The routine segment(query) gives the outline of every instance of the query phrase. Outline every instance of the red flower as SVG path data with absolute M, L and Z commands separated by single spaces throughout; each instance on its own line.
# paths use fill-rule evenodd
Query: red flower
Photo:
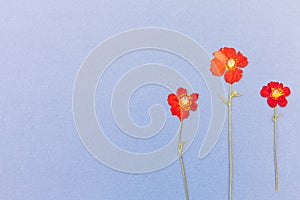
M 277 104 L 282 107 L 284 107 L 286 106 L 288 102 L 286 98 L 286 97 L 290 95 L 291 92 L 290 91 L 289 87 L 284 87 L 282 83 L 276 82 L 272 82 L 272 81 L 268 83 L 267 86 L 263 86 L 260 92 L 261 96 L 267 98 L 268 105 L 273 108 L 277 106 Z
M 169 94 L 168 97 L 168 104 L 172 107 L 170 108 L 172 115 L 176 115 L 180 120 L 181 121 L 189 116 L 189 110 L 195 111 L 196 110 L 198 105 L 196 102 L 198 99 L 199 94 L 195 93 L 191 94 L 193 95 L 188 95 L 187 92 L 187 90 L 183 88 L 178 88 L 176 94 Z
M 225 48 L 222 48 L 218 51 L 212 54 L 216 57 L 211 60 L 210 69 L 213 75 L 217 76 L 221 76 L 225 73 L 224 77 L 226 82 L 232 84 L 239 81 L 242 77 L 242 73 L 243 73 L 242 69 L 239 69 L 248 65 L 248 61 L 246 57 L 240 52 L 236 53 L 236 50 L 233 48 L 223 47 Z

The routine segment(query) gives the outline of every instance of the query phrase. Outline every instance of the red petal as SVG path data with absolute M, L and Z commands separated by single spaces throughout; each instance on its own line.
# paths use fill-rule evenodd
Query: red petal
M 245 57 L 242 53 L 238 52 L 237 57 L 238 62 L 237 60 L 237 66 L 242 67 L 244 67 L 248 65 L 248 61 L 247 57 Z
M 215 57 L 215 58 L 224 63 L 226 63 L 227 58 L 226 57 L 222 52 L 223 51 L 216 51 L 218 52 L 214 52 L 213 54 Z
M 199 94 L 197 93 L 193 93 L 191 96 L 193 102 L 197 101 L 198 99 Z
M 169 94 L 168 97 L 168 104 L 171 106 L 178 104 L 178 99 L 176 95 L 174 94 Z
M 189 110 L 182 110 L 181 113 L 182 114 L 178 116 L 181 121 L 186 118 L 188 118 L 189 114 Z
M 174 115 L 180 115 L 181 111 L 179 104 L 178 106 L 172 106 L 170 110 L 173 116 Z
M 280 96 L 278 99 L 278 103 L 281 107 L 285 107 L 286 106 L 288 102 L 285 97 L 286 96 Z
M 260 92 L 261 96 L 264 97 L 268 97 L 270 94 L 269 88 L 267 86 L 263 86 Z
M 216 58 L 215 58 L 213 59 L 212 60 L 210 66 L 210 70 L 214 76 L 220 76 L 224 74 L 226 67 L 226 63 L 222 62 Z
M 277 100 L 273 98 L 268 98 L 267 102 L 269 106 L 273 108 L 277 106 Z
M 190 110 L 195 111 L 197 109 L 198 105 L 197 103 L 193 102 L 190 106 Z
M 270 81 L 272 82 L 269 82 L 267 86 L 270 88 L 276 88 L 277 89 L 278 88 L 278 84 L 280 83 L 276 82 Z
M 181 87 L 177 89 L 177 96 L 180 97 L 182 95 L 187 95 L 187 90 L 185 88 L 181 88 Z
M 283 90 L 285 96 L 289 96 L 291 92 L 289 88 L 290 87 L 284 87 Z
M 242 75 L 243 71 L 241 69 L 237 68 L 233 70 L 229 70 L 225 73 L 224 77 L 226 82 L 232 84 L 239 81 L 242 77 Z
M 237 54 L 236 56 L 236 50 L 233 48 L 224 47 L 223 49 L 222 47 L 222 52 L 224 53 L 227 58 L 236 58 Z

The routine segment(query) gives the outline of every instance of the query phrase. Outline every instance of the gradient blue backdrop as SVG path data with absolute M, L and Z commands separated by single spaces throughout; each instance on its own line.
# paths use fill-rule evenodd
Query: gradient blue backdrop
M 0 110 L 0 200 L 71 199 L 137 200 L 144 199 L 184 199 L 184 193 L 179 161 L 157 172 L 136 175 L 123 173 L 111 169 L 101 164 L 88 153 L 80 141 L 73 121 L 72 110 L 72 93 L 74 80 L 81 64 L 92 49 L 110 36 L 129 29 L 152 26 L 173 29 L 183 33 L 197 41 L 210 53 L 224 46 L 232 46 L 243 52 L 249 59 L 249 65 L 245 70 L 244 77 L 234 88 L 244 95 L 234 101 L 233 115 L 234 173 L 234 200 L 245 200 L 295 200 L 300 198 L 300 133 L 299 112 L 300 90 L 298 61 L 300 56 L 300 6 L 297 0 L 278 1 L 257 0 L 253 1 L 224 0 L 216 1 L 156 1 L 152 0 L 128 1 L 97 0 L 85 1 L 80 0 L 48 1 L 26 0 L 7 1 L 1 0 L 0 5 Z M 210 117 L 209 96 L 203 80 L 196 76 L 190 65 L 174 55 L 149 50 L 134 53 L 116 62 L 101 80 L 113 83 L 122 73 L 118 70 L 121 65 L 125 71 L 136 65 L 151 62 L 159 62 L 173 67 L 190 79 L 193 86 L 200 93 L 199 108 L 201 116 L 200 128 L 193 144 L 184 156 L 187 171 L 190 199 L 201 199 L 220 200 L 227 199 L 228 169 L 226 125 L 219 141 L 209 156 L 202 160 L 198 159 L 197 155 L 207 129 Z M 103 120 L 110 138 L 119 146 L 132 151 L 143 152 L 151 151 L 167 143 L 173 137 L 178 126 L 177 119 L 169 115 L 164 133 L 154 144 L 146 141 L 134 141 L 117 132 L 109 108 L 109 99 L 105 97 L 101 105 L 100 98 L 104 95 L 110 95 L 111 87 L 104 87 L 97 90 L 97 112 L 99 121 Z M 287 107 L 278 111 L 284 115 L 279 119 L 278 134 L 278 151 L 280 174 L 280 192 L 276 194 L 274 190 L 274 179 L 272 147 L 272 110 L 260 96 L 259 89 L 270 80 L 279 80 L 290 86 L 292 93 Z M 169 91 L 149 86 L 143 88 L 135 93 L 130 103 L 133 108 L 132 117 L 141 125 L 148 123 L 147 110 L 152 103 L 161 103 L 168 109 L 165 98 Z

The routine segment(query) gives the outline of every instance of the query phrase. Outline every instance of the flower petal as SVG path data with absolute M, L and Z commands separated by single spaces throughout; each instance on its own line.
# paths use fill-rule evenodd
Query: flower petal
M 274 88 L 277 89 L 278 88 L 278 84 L 280 83 L 272 81 L 270 82 L 269 82 L 267 86 L 270 88 Z
M 180 106 L 178 105 L 174 106 L 173 105 L 170 109 L 170 110 L 173 116 L 174 115 L 178 115 L 176 116 L 180 115 L 181 111 Z
M 233 48 L 225 47 L 221 49 L 222 53 L 225 54 L 226 57 L 229 58 L 234 58 L 238 55 L 236 55 L 236 50 Z
M 267 99 L 267 102 L 269 106 L 273 108 L 277 106 L 277 100 L 271 97 Z
M 244 67 L 248 65 L 248 61 L 247 57 L 246 57 L 240 52 L 238 52 L 237 57 L 238 62 L 237 60 L 237 66 L 240 67 Z
M 263 86 L 260 92 L 261 96 L 264 97 L 268 97 L 270 94 L 269 88 L 267 86 Z
M 177 97 L 179 97 L 183 95 L 187 95 L 187 90 L 184 88 L 180 88 L 182 87 L 178 88 L 176 93 L 177 95 Z
M 195 111 L 196 111 L 196 110 L 198 106 L 199 105 L 195 102 L 191 102 L 193 103 L 190 105 L 190 110 Z
M 193 93 L 191 96 L 193 102 L 197 101 L 199 96 L 199 94 L 197 93 Z
M 210 66 L 210 70 L 214 76 L 219 76 L 223 75 L 226 69 L 226 63 L 225 63 L 221 61 L 216 58 L 212 59 Z
M 229 70 L 225 73 L 224 77 L 226 82 L 232 84 L 239 81 L 242 77 L 242 75 L 243 71 L 241 69 L 237 68 L 233 70 Z
M 283 90 L 285 96 L 289 96 L 291 92 L 289 87 L 284 87 Z
M 189 110 L 182 110 L 180 114 L 180 116 L 178 116 L 181 121 L 186 118 L 188 118 L 189 114 Z
M 285 97 L 286 96 L 280 96 L 278 99 L 278 103 L 281 107 L 285 107 L 286 106 L 288 102 Z
M 169 94 L 168 97 L 168 104 L 171 106 L 178 104 L 178 99 L 176 95 L 174 94 Z
M 215 57 L 215 58 L 224 63 L 226 63 L 227 58 L 226 57 L 221 51 L 216 51 L 218 52 L 214 52 L 213 54 Z

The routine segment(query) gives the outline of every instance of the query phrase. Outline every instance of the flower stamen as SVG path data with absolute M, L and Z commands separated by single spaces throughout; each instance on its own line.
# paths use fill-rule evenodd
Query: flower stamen
M 183 95 L 181 96 L 180 96 L 179 100 L 179 104 L 182 109 L 189 110 L 190 108 L 191 102 L 192 104 L 191 97 L 188 95 Z
M 273 98 L 277 98 L 276 99 L 283 95 L 283 90 L 281 89 L 276 89 L 272 88 L 272 94 L 271 94 Z
M 233 70 L 231 69 L 235 69 L 236 65 L 236 61 L 232 58 L 230 58 L 227 62 L 228 69 Z

